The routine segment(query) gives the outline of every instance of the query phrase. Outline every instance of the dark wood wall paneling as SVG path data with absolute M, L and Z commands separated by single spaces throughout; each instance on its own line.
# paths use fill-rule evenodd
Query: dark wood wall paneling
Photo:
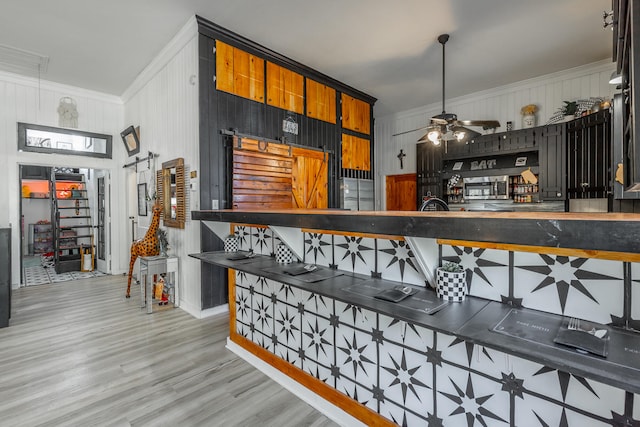
M 339 96 L 343 92 L 374 105 L 376 99 L 317 71 L 307 67 L 197 16 L 199 26 L 200 116 L 200 205 L 203 210 L 212 209 L 212 200 L 219 200 L 219 208 L 230 208 L 231 199 L 229 191 L 228 172 L 231 159 L 226 136 L 221 134 L 220 130 L 234 130 L 243 134 L 279 140 L 286 135 L 284 142 L 302 146 L 323 149 L 331 152 L 329 170 L 329 207 L 339 207 L 339 178 L 343 173 L 341 166 L 341 136 L 342 132 Z M 336 89 L 337 125 L 290 112 L 215 89 L 216 64 L 214 51 L 216 39 L 272 62 Z M 202 284 L 201 288 L 202 310 L 227 303 L 226 270 L 206 263 L 201 263 Z M 201 248 L 203 252 L 222 250 L 222 242 L 206 226 L 201 228 Z M 299 126 L 299 135 L 284 134 L 282 130 L 282 120 L 291 115 Z M 373 145 L 373 131 L 370 135 L 358 135 L 369 138 Z M 370 171 L 368 176 L 358 176 L 364 178 L 373 178 Z M 371 122 L 373 125 L 373 108 L 371 108 Z M 359 134 L 344 130 L 346 133 Z

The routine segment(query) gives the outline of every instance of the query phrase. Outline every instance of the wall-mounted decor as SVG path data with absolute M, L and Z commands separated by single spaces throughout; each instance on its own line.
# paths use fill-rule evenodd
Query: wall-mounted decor
M 123 131 L 122 131 L 120 135 L 124 143 L 125 148 L 129 157 L 135 154 L 139 153 L 140 149 L 139 132 L 139 127 L 134 129 L 134 126 L 130 126 Z
M 167 227 L 184 228 L 186 217 L 185 182 L 185 170 L 183 157 L 162 163 L 162 170 L 157 172 L 157 181 L 156 186 L 159 199 L 163 207 L 163 225 Z
M 138 216 L 147 216 L 147 202 L 146 198 L 147 190 L 147 183 L 139 183 L 137 189 L 138 211 Z
M 25 151 L 54 154 L 77 155 L 104 158 L 111 158 L 112 146 L 112 139 L 111 135 L 99 134 L 81 131 L 23 123 L 18 123 L 18 151 Z
M 70 97 L 61 97 L 59 105 L 57 111 L 59 115 L 59 126 L 63 127 L 72 128 L 78 128 L 78 114 L 76 101 Z

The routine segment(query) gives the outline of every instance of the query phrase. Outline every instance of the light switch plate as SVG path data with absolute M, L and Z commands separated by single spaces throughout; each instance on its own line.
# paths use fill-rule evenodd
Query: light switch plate
M 218 210 L 219 208 L 219 200 L 217 199 L 212 199 L 212 210 Z

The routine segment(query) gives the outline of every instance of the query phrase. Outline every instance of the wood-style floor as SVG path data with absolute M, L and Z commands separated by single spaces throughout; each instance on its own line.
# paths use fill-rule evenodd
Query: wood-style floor
M 138 289 L 132 286 L 132 298 L 125 300 L 126 279 L 122 275 L 95 278 L 24 288 L 13 291 L 13 309 L 9 328 L 0 329 L 0 426 L 196 426 L 334 426 L 333 422 L 223 347 L 228 331 L 228 317 L 224 315 L 199 321 L 179 309 L 168 309 L 148 315 L 140 309 Z

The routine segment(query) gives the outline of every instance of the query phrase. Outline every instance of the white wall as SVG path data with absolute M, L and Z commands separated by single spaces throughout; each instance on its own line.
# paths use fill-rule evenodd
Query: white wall
M 51 166 L 67 166 L 77 168 L 84 167 L 114 171 L 121 167 L 124 157 L 124 149 L 120 150 L 119 133 L 123 126 L 124 107 L 119 98 L 78 88 L 11 74 L 0 72 L 0 141 L 0 169 L 5 180 L 4 185 L 0 186 L 0 200 L 5 204 L 0 211 L 0 226 L 5 227 L 10 224 L 12 229 L 12 284 L 16 288 L 20 281 L 20 223 L 19 212 L 21 200 L 21 194 L 19 186 L 19 164 L 27 164 Z M 81 156 L 17 152 L 17 122 L 22 122 L 58 127 L 58 117 L 57 110 L 60 98 L 70 96 L 76 101 L 79 115 L 78 122 L 78 129 L 86 131 L 113 135 L 113 159 L 100 159 Z M 113 245 L 119 248 L 118 231 L 120 225 L 115 222 L 112 226 L 114 233 Z M 120 202 L 117 198 L 112 201 L 112 209 L 116 212 L 122 208 Z M 122 184 L 116 177 L 111 184 L 117 189 Z
M 544 124 L 565 101 L 580 99 L 598 96 L 608 98 L 612 97 L 615 87 L 607 83 L 615 66 L 609 61 L 604 61 L 568 70 L 452 99 L 446 99 L 446 112 L 455 113 L 461 119 L 497 119 L 502 124 L 497 133 L 505 130 L 507 121 L 513 121 L 515 130 L 521 128 L 520 107 L 529 104 L 536 104 L 539 108 L 537 115 L 539 125 Z M 428 124 L 430 117 L 441 113 L 442 107 L 440 102 L 422 107 L 387 116 L 376 118 L 375 131 L 376 209 L 385 209 L 385 179 L 387 175 L 416 173 L 416 141 L 425 133 L 418 131 L 394 137 L 393 134 L 422 127 Z M 401 148 L 406 153 L 404 168 L 400 170 L 400 163 L 397 156 Z M 480 131 L 480 127 L 472 129 Z
M 124 169 L 123 182 L 127 182 L 128 211 L 125 216 L 136 216 L 138 223 L 137 236 L 144 235 L 152 217 L 149 205 L 149 216 L 137 216 L 137 205 L 135 201 L 136 183 L 147 182 L 150 188 L 154 182 L 153 171 L 161 169 L 162 163 L 180 157 L 184 158 L 185 166 L 199 175 L 199 143 L 198 86 L 197 82 L 198 68 L 198 39 L 195 19 L 191 19 L 188 23 L 148 67 L 140 75 L 123 96 L 125 103 L 125 125 L 140 126 L 141 150 L 139 157 L 147 157 L 148 150 L 159 155 L 148 171 L 146 162 L 140 163 L 137 174 L 133 168 Z M 200 262 L 187 255 L 200 252 L 200 221 L 190 221 L 190 212 L 199 208 L 199 191 L 189 192 L 190 205 L 187 205 L 187 222 L 184 229 L 169 228 L 160 223 L 160 227 L 168 231 L 169 254 L 179 256 L 180 305 L 186 311 L 197 317 L 201 316 L 201 293 Z M 128 251 L 123 251 L 123 256 L 128 257 Z M 128 258 L 121 260 L 128 263 Z

